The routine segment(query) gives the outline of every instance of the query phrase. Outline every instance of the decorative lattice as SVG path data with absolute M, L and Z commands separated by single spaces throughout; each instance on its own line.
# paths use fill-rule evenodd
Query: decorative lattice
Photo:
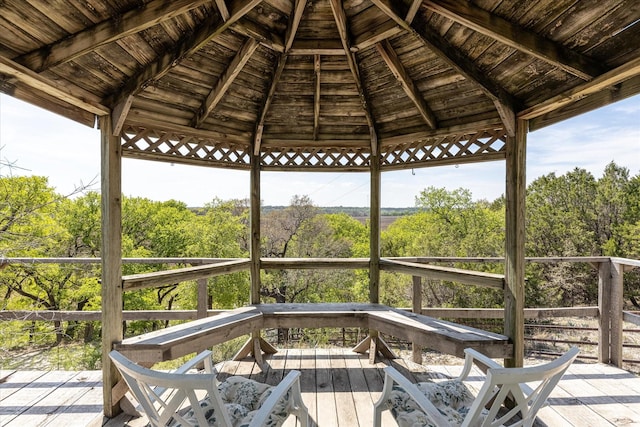
M 493 129 L 472 133 L 468 133 L 425 138 L 415 141 L 382 146 L 381 167 L 397 167 L 427 163 L 427 162 L 435 164 L 442 162 L 461 162 L 473 159 L 477 160 L 482 157 L 492 158 L 505 156 L 506 144 L 506 133 L 504 129 Z
M 233 165 L 238 168 L 250 168 L 250 152 L 247 146 L 240 145 L 235 143 L 219 142 L 211 138 L 206 138 L 196 135 L 190 135 L 184 132 L 149 129 L 141 126 L 127 125 L 124 130 L 122 137 L 122 152 L 124 157 L 144 157 L 179 163 L 203 163 L 207 165 Z
M 265 169 L 335 169 L 368 170 L 370 162 L 370 149 L 353 147 L 335 148 L 291 148 L 279 147 L 277 148 L 269 148 L 261 153 L 261 163 Z
M 122 149 L 124 157 L 137 157 L 179 163 L 199 164 L 244 169 L 250 168 L 251 150 L 248 143 L 231 142 L 201 134 L 184 131 L 150 129 L 144 126 L 129 124 L 125 126 L 122 138 Z M 398 169 L 446 163 L 486 160 L 504 158 L 506 147 L 506 134 L 504 129 L 492 129 L 471 133 L 416 138 L 394 143 L 383 142 L 381 150 L 381 169 Z M 339 170 L 366 171 L 370 168 L 371 153 L 369 147 L 352 145 L 341 147 L 313 147 L 311 142 L 308 147 L 278 145 L 263 147 L 260 155 L 261 167 L 267 170 Z

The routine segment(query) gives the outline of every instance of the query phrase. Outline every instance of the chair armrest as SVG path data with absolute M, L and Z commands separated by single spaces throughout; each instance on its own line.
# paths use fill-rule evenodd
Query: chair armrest
M 291 398 L 294 405 L 301 406 L 301 411 L 297 411 L 295 407 L 292 413 L 303 414 L 306 416 L 307 412 L 306 408 L 302 402 L 299 378 L 300 380 L 301 371 L 293 370 L 275 387 L 272 389 L 271 393 L 261 406 L 249 425 L 249 427 L 260 427 L 265 425 L 269 418 L 269 416 L 281 398 L 291 389 L 292 394 Z
M 172 372 L 175 373 L 185 373 L 192 369 L 194 369 L 199 363 L 204 362 L 205 372 L 209 373 L 213 373 L 213 366 L 211 361 L 211 357 L 212 353 L 210 350 L 204 350 Z
M 489 369 L 499 368 L 503 368 L 502 366 L 490 358 L 479 352 L 470 348 L 464 349 L 465 357 L 465 363 L 462 372 L 458 378 L 461 381 L 467 378 L 473 367 L 474 363 L 477 363 L 485 366 Z
M 195 368 L 200 363 L 204 362 L 204 366 L 206 374 L 218 374 L 213 370 L 212 356 L 211 358 L 212 352 L 209 350 L 204 350 L 188 361 L 176 369 L 170 372 L 172 374 L 185 374 L 190 370 Z M 158 396 L 162 396 L 166 392 L 168 388 L 160 386 L 151 387 Z M 141 406 L 139 404 L 136 410 Z
M 448 421 L 444 418 L 440 412 L 419 389 L 398 371 L 394 368 L 389 366 L 385 368 L 384 367 L 385 377 L 383 389 L 383 394 L 378 402 L 373 405 L 377 408 L 382 405 L 384 401 L 388 398 L 391 391 L 393 382 L 397 383 L 418 405 L 431 419 L 437 427 L 449 427 L 450 425 Z

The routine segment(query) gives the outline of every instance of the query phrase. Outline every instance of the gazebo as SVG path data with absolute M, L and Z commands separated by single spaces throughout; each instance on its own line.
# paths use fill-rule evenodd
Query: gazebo
M 370 256 L 364 263 L 370 275 L 370 303 L 378 303 L 379 271 L 384 268 L 379 248 L 381 175 L 386 171 L 471 162 L 506 161 L 505 335 L 511 339 L 513 350 L 507 364 L 521 366 L 524 346 L 524 205 L 527 132 L 640 93 L 640 3 L 634 0 L 396 0 L 97 0 L 56 2 L 28 0 L 0 2 L 0 91 L 89 126 L 99 125 L 102 137 L 102 220 L 103 354 L 122 339 L 121 208 L 121 157 L 251 171 L 251 255 L 244 267 L 251 272 L 251 304 L 259 303 L 260 272 L 267 262 L 260 258 L 260 176 L 262 171 L 319 171 L 366 172 L 370 174 Z M 110 388 L 117 378 L 112 365 L 104 363 L 105 413 L 110 415 L 115 405 Z

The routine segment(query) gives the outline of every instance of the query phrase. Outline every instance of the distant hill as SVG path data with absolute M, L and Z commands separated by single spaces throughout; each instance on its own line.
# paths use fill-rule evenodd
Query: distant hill
M 335 214 L 336 213 L 344 213 L 355 218 L 365 217 L 369 217 L 369 207 L 354 207 L 336 206 L 334 207 L 317 207 L 323 213 Z M 381 208 L 381 216 L 391 216 L 395 217 L 413 214 L 419 211 L 419 208 L 411 207 L 407 207 L 405 208 Z M 271 211 L 284 209 L 288 206 L 262 206 L 262 212 L 269 212 Z

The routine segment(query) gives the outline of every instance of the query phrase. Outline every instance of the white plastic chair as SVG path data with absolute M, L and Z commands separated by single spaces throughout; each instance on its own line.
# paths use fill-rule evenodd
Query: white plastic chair
M 299 371 L 292 371 L 276 386 L 270 386 L 241 377 L 230 377 L 223 382 L 217 381 L 213 366 L 210 351 L 204 351 L 173 372 L 165 372 L 148 369 L 136 364 L 117 351 L 110 351 L 109 356 L 119 371 L 153 427 L 178 426 L 205 426 L 234 427 L 240 425 L 252 427 L 265 426 L 280 426 L 291 413 L 296 415 L 302 427 L 308 426 L 308 411 L 301 398 Z M 205 373 L 188 372 L 203 361 L 205 366 Z
M 472 349 L 465 349 L 465 364 L 461 375 L 453 380 L 441 382 L 427 382 L 414 384 L 392 367 L 385 367 L 385 379 L 382 396 L 374 405 L 374 427 L 380 427 L 382 410 L 390 410 L 400 427 L 410 426 L 472 426 L 493 427 L 506 425 L 531 427 L 537 413 L 579 352 L 578 347 L 573 347 L 565 354 L 553 361 L 541 365 L 518 368 L 504 368 L 491 359 Z M 462 382 L 469 375 L 475 361 L 487 367 L 486 380 L 475 398 Z M 510 405 L 503 405 L 506 399 L 510 400 Z M 517 414 L 521 418 L 514 418 Z

